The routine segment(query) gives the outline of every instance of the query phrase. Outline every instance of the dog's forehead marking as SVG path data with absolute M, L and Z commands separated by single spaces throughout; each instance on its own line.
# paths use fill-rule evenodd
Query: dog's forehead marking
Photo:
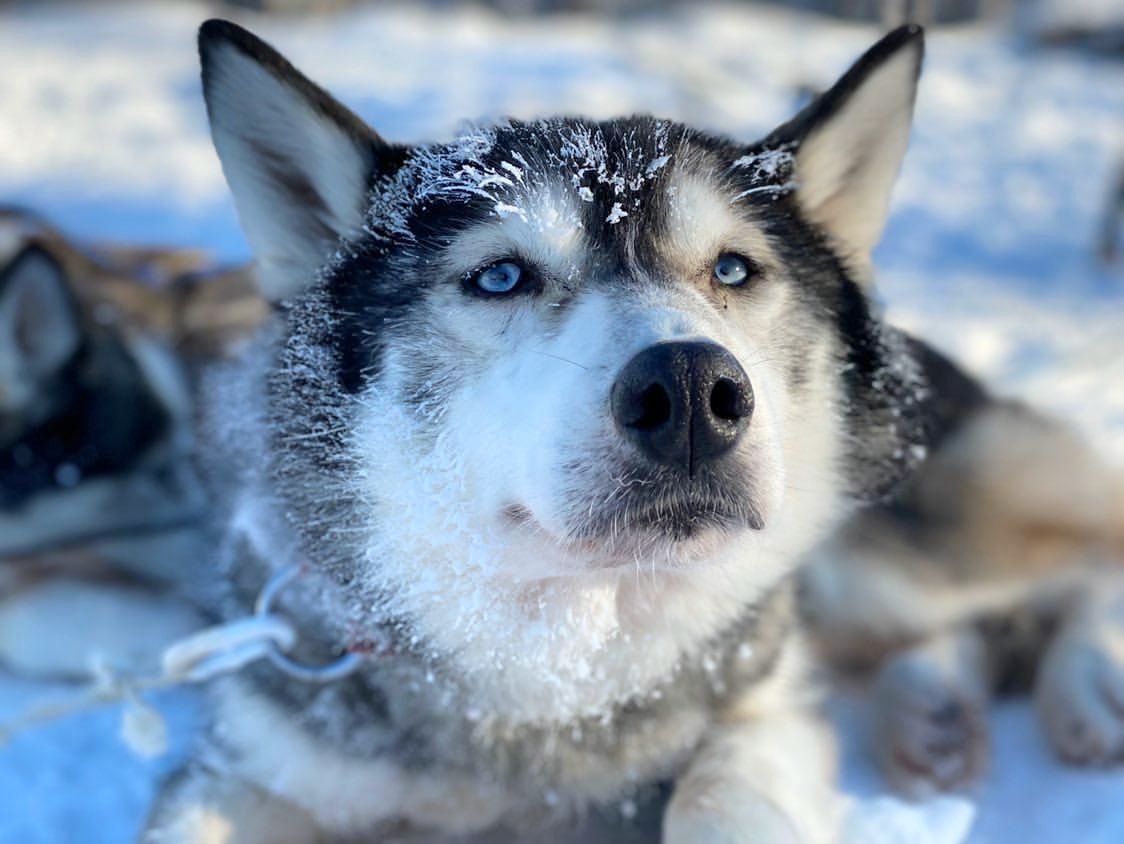
M 390 183 L 378 187 L 372 192 L 366 227 L 368 234 L 380 239 L 397 236 L 412 238 L 409 222 L 411 212 L 429 201 L 483 198 L 501 204 L 496 192 L 497 187 L 514 187 L 516 180 L 523 181 L 523 171 L 512 162 L 506 162 L 511 167 L 485 168 L 481 162 L 495 147 L 495 130 L 485 128 L 465 131 L 449 144 L 419 147 L 414 150 L 410 158 L 395 174 Z M 497 213 L 507 211 L 502 207 Z
M 412 214 L 433 202 L 483 203 L 490 214 L 501 219 L 517 217 L 547 233 L 556 232 L 574 206 L 557 201 L 570 191 L 580 203 L 595 203 L 597 192 L 611 194 L 612 200 L 605 222 L 615 224 L 626 218 L 643 190 L 675 156 L 670 143 L 672 122 L 652 121 L 642 129 L 616 124 L 594 124 L 583 121 L 550 120 L 529 124 L 506 124 L 468 129 L 450 143 L 417 148 L 392 179 L 372 192 L 365 231 L 380 241 L 398 238 L 414 239 L 409 225 Z M 553 197 L 554 204 L 542 200 Z
M 495 218 L 468 227 L 454 236 L 445 255 L 455 271 L 464 271 L 504 257 L 518 257 L 550 266 L 564 277 L 571 277 L 577 270 L 578 256 L 583 243 L 581 213 L 573 197 L 560 185 L 545 185 L 530 191 L 530 195 L 516 206 L 505 203 L 496 203 Z
M 590 183 L 609 187 L 614 197 L 621 199 L 638 192 L 659 173 L 673 156 L 668 150 L 671 122 L 656 120 L 641 138 L 634 129 L 609 139 L 601 126 L 578 122 L 565 127 L 559 133 L 560 144 L 559 157 L 574 187 L 583 201 L 592 202 L 595 197 Z M 622 207 L 619 201 L 614 203 L 614 208 Z
M 668 188 L 664 234 L 657 245 L 664 260 L 686 272 L 712 261 L 724 250 L 742 252 L 755 260 L 768 262 L 773 253 L 764 231 L 736 207 L 736 202 L 731 200 L 729 189 L 717 183 L 713 177 L 678 169 L 672 175 Z

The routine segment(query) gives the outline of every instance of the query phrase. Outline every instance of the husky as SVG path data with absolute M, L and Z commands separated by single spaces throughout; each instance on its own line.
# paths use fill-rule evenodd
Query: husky
M 1070 427 L 1025 404 L 995 396 L 949 358 L 913 340 L 934 397 L 928 420 L 929 456 L 889 503 L 857 513 L 803 568 L 803 603 L 807 619 L 824 654 L 836 667 L 873 669 L 873 749 L 890 783 L 911 797 L 968 787 L 980 776 L 988 760 L 987 708 L 994 695 L 1031 690 L 1045 737 L 1060 759 L 1076 764 L 1101 765 L 1124 763 L 1124 475 Z
M 215 19 L 199 30 L 203 86 L 213 139 L 274 314 L 241 358 L 207 375 L 201 457 L 214 496 L 215 614 L 239 620 L 264 598 L 300 632 L 291 657 L 312 665 L 355 655 L 357 670 L 316 685 L 270 659 L 210 684 L 210 717 L 194 755 L 158 798 L 145 833 L 149 842 L 387 840 L 406 835 L 527 835 L 555 824 L 627 820 L 654 805 L 665 842 L 830 841 L 838 817 L 831 736 L 818 715 L 793 595 L 800 561 L 854 503 L 884 496 L 923 456 L 930 391 L 905 339 L 882 322 L 871 302 L 870 262 L 907 143 L 923 48 L 920 28 L 902 27 L 878 42 L 825 94 L 759 142 L 747 144 L 655 118 L 515 120 L 467 128 L 450 142 L 408 147 L 387 142 L 252 33 Z M 294 567 L 300 574 L 279 591 L 269 584 Z
M 145 501 L 145 495 L 126 494 L 127 477 L 149 487 L 148 496 L 160 492 L 155 473 L 166 467 L 175 448 L 173 418 L 185 406 L 182 388 L 167 357 L 141 341 L 131 347 L 122 337 L 98 324 L 91 311 L 81 307 L 60 263 L 42 247 L 30 245 L 18 253 L 0 275 L 0 534 L 6 557 L 26 556 L 58 540 L 66 540 L 135 516 L 120 505 Z
M 265 309 L 243 269 L 214 271 L 208 257 L 185 251 L 79 245 L 30 212 L 0 208 L 0 464 L 0 658 L 9 668 L 53 675 L 82 673 L 92 648 L 106 644 L 90 627 L 121 614 L 89 608 L 115 605 L 118 591 L 138 600 L 149 592 L 135 589 L 137 579 L 149 585 L 179 583 L 201 550 L 198 525 L 204 509 L 198 480 L 191 468 L 192 370 L 227 353 Z M 68 610 L 76 620 L 72 656 L 59 646 L 44 662 L 43 641 L 60 642 L 60 631 L 34 625 L 35 608 L 58 605 L 64 596 L 81 596 L 82 602 Z

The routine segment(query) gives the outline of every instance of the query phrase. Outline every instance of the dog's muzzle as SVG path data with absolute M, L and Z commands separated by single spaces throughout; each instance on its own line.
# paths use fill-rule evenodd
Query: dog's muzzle
M 622 435 L 652 461 L 693 478 L 701 468 L 713 463 L 733 449 L 747 428 L 754 409 L 754 394 L 747 374 L 732 354 L 717 344 L 701 341 L 659 342 L 639 352 L 621 370 L 611 392 L 611 413 Z

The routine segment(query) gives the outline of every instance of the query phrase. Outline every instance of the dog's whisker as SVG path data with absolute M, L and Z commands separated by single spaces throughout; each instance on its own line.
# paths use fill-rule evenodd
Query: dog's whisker
M 560 355 L 539 349 L 532 350 L 537 354 L 572 365 L 585 371 L 589 371 L 591 368 L 578 362 Z

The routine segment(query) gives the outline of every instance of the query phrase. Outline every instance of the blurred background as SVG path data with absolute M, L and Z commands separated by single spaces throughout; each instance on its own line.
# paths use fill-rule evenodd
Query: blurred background
M 0 265 L 26 241 L 29 232 L 75 249 L 64 269 L 102 272 L 177 291 L 174 305 L 132 294 L 127 306 L 177 349 L 203 360 L 224 346 L 205 332 L 242 303 L 200 295 L 199 327 L 157 312 L 181 313 L 199 285 L 250 258 L 209 139 L 198 78 L 194 30 L 208 16 L 230 17 L 257 32 L 394 142 L 448 139 L 466 119 L 572 113 L 606 117 L 644 111 L 751 140 L 769 131 L 826 86 L 883 31 L 908 19 L 930 27 L 914 132 L 883 244 L 876 253 L 879 295 L 891 319 L 934 343 L 1000 390 L 1063 417 L 1085 433 L 1110 462 L 1124 458 L 1124 0 L 791 0 L 768 3 L 637 0 L 496 0 L 490 3 L 390 3 L 341 0 L 245 0 L 241 2 L 0 2 L 0 206 L 10 207 L 0 228 Z M 18 736 L 0 752 L 0 841 L 130 841 L 156 779 L 180 754 L 197 706 L 191 694 L 176 692 L 158 699 L 171 724 L 171 752 L 151 762 L 132 755 L 116 740 L 116 715 L 100 711 Z M 1123 835 L 1122 776 L 1059 769 L 1042 748 L 1017 749 L 1017 738 L 1032 729 L 1025 707 L 1001 711 L 996 749 L 1024 762 L 989 778 L 976 827 L 979 840 L 1053 841 L 1061 830 L 1109 825 Z M 0 673 L 0 717 L 13 714 L 51 689 L 50 685 Z M 847 787 L 856 795 L 877 795 L 877 779 L 852 748 Z M 1035 797 L 1069 807 L 1045 821 L 1034 812 Z M 1014 817 L 1020 825 L 1017 837 L 1000 837 Z M 251 307 L 231 330 L 258 318 Z M 0 515 L 1 531 L 17 530 Z

